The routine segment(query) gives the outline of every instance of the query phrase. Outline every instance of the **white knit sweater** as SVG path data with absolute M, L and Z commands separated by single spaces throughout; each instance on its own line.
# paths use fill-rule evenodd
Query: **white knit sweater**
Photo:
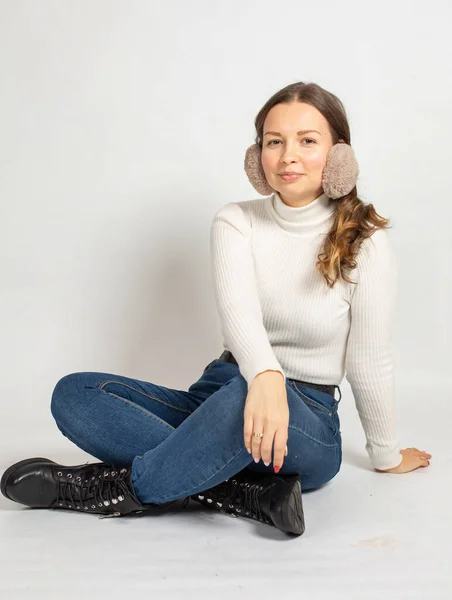
M 212 272 L 217 309 L 220 317 L 224 349 L 231 351 L 238 363 L 240 372 L 249 385 L 257 374 L 269 369 L 281 371 L 284 377 L 315 383 L 339 385 L 345 376 L 351 387 L 359 416 L 366 438 L 366 448 L 373 466 L 380 469 L 388 469 L 400 464 L 402 458 L 397 434 L 392 336 L 397 300 L 397 264 L 386 229 L 379 229 L 363 242 L 357 257 L 358 266 L 349 273 L 356 286 L 339 280 L 331 290 L 315 265 L 324 237 L 331 228 L 336 202 L 323 194 L 306 206 L 294 208 L 285 204 L 277 192 L 264 198 L 224 204 L 214 215 L 210 235 Z

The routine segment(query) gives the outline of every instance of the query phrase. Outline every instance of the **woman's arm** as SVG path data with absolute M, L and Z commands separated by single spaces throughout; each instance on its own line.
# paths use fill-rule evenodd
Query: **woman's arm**
M 237 361 L 241 373 L 249 385 L 258 374 L 267 371 L 280 371 L 285 383 L 285 374 L 272 349 L 263 321 L 263 317 L 256 284 L 253 259 L 250 242 L 251 230 L 249 221 L 240 205 L 236 203 L 228 203 L 219 209 L 212 220 L 210 240 L 212 275 L 217 309 L 220 317 L 222 332 L 228 347 Z
M 351 386 L 356 406 L 366 439 L 366 448 L 374 468 L 383 470 L 395 467 L 401 463 L 400 445 L 396 427 L 396 414 L 393 347 L 393 334 L 398 292 L 398 274 L 396 260 L 386 229 L 377 229 L 370 238 L 364 240 L 357 257 L 358 267 L 350 273 L 358 283 L 352 286 L 350 302 L 351 324 L 348 338 L 345 363 L 346 377 Z

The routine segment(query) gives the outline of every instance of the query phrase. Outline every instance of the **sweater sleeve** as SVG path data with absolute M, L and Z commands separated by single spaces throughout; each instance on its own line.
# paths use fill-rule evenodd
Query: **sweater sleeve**
M 286 383 L 286 376 L 275 355 L 263 323 L 263 317 L 255 277 L 254 264 L 250 242 L 251 236 L 251 226 L 240 205 L 236 203 L 228 203 L 218 210 L 212 221 L 210 239 L 212 275 L 217 310 L 220 317 L 222 333 L 226 345 L 236 359 L 241 374 L 247 382 L 249 387 L 255 376 L 266 370 L 276 370 L 281 372 Z
M 345 360 L 346 379 L 350 384 L 359 416 L 366 438 L 366 450 L 374 468 L 385 470 L 399 465 L 402 459 L 396 427 L 396 416 L 393 343 L 392 335 L 397 302 L 398 275 L 396 258 L 391 246 L 387 232 L 383 229 L 378 229 L 363 242 L 358 253 L 356 270 L 358 283 L 352 287 L 350 303 L 351 321 Z

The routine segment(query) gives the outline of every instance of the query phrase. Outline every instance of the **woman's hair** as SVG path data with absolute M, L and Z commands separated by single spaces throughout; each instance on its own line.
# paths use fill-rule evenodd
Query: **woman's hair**
M 322 249 L 318 256 L 317 268 L 324 278 L 331 289 L 339 277 L 350 283 L 356 283 L 346 275 L 346 271 L 356 268 L 357 264 L 355 258 L 364 239 L 370 237 L 375 230 L 380 228 L 389 229 L 389 219 L 382 218 L 375 210 L 373 204 L 365 204 L 358 198 L 356 186 L 348 194 L 336 200 L 337 205 L 333 224 L 325 239 Z M 349 125 L 343 105 L 336 96 L 314 83 L 297 82 L 289 85 L 276 92 L 264 105 L 256 116 L 255 123 L 256 134 L 255 141 L 262 150 L 263 130 L 265 118 L 272 107 L 281 103 L 289 103 L 297 101 L 309 104 L 315 107 L 327 120 L 334 145 L 341 139 L 350 145 L 351 138 Z

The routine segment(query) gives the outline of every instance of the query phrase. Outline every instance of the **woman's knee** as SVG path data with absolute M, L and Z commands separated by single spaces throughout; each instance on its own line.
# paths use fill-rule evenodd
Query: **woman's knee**
M 73 399 L 80 396 L 80 392 L 84 384 L 85 380 L 84 373 L 70 373 L 70 374 L 63 376 L 56 384 L 52 393 L 51 398 L 50 410 L 52 415 L 57 422 L 68 409 L 72 403 Z

